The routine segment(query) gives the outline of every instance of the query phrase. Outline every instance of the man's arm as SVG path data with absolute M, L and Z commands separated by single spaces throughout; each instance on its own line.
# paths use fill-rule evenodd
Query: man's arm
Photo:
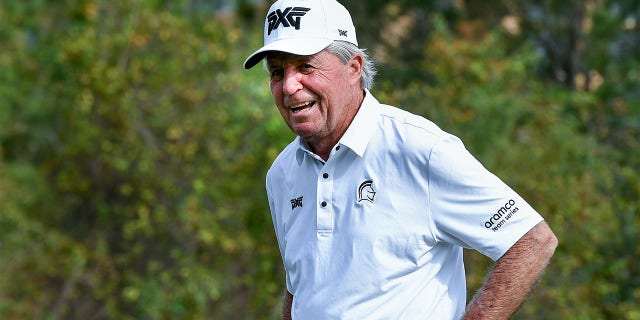
M 544 221 L 539 223 L 514 244 L 495 264 L 481 288 L 469 304 L 464 319 L 508 319 L 516 312 L 532 290 L 551 258 L 559 241 Z
M 285 290 L 285 294 L 283 303 L 282 312 L 282 319 L 285 320 L 291 320 L 291 311 L 293 299 L 293 295 L 287 290 Z

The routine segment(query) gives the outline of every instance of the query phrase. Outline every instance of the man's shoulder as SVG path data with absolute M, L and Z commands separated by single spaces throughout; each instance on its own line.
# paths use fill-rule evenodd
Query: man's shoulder
M 441 129 L 438 125 L 425 117 L 394 106 L 384 104 L 380 104 L 379 113 L 384 124 L 387 126 L 393 127 L 398 130 L 420 136 L 423 138 L 432 138 L 436 140 L 440 140 L 444 138 L 449 138 L 450 134 Z
M 270 168 L 268 171 L 268 175 L 274 171 L 287 166 L 291 164 L 292 161 L 296 161 L 296 159 L 299 149 L 299 142 L 297 137 L 287 145 L 276 157 L 272 163 Z

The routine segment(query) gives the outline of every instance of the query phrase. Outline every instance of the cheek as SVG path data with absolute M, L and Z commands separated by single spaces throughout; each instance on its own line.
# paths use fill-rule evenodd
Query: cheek
M 278 85 L 271 84 L 271 93 L 274 100 L 274 101 L 278 107 L 279 109 L 282 103 L 282 93 L 281 86 L 276 86 Z
M 271 88 L 271 92 L 274 102 L 274 103 L 277 108 L 279 112 L 285 120 L 288 120 L 288 114 L 289 113 L 285 112 L 285 109 L 283 105 L 283 97 L 282 93 L 281 86 L 274 86 L 272 83 Z
M 282 91 L 277 89 L 281 89 L 281 86 L 278 86 L 277 82 L 270 82 L 270 87 L 272 95 L 274 98 L 279 95 L 280 95 L 281 92 Z

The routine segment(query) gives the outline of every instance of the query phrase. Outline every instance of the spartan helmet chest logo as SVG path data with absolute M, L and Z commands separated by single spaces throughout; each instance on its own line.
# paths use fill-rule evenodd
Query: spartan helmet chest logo
M 360 184 L 360 185 L 358 189 L 358 197 L 357 201 L 359 202 L 364 201 L 368 201 L 372 203 L 374 202 L 374 197 L 375 199 L 376 192 L 373 187 L 373 181 L 371 180 L 367 180 Z

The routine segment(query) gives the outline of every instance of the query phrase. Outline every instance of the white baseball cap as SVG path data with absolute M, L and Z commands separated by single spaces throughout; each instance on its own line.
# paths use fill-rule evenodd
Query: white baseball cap
M 279 0 L 271 6 L 265 19 L 264 36 L 264 46 L 256 51 L 247 58 L 243 65 L 245 69 L 250 69 L 263 59 L 268 51 L 277 51 L 300 55 L 311 55 L 320 52 L 335 40 L 342 40 L 358 45 L 354 26 L 350 15 L 347 9 L 335 0 Z

